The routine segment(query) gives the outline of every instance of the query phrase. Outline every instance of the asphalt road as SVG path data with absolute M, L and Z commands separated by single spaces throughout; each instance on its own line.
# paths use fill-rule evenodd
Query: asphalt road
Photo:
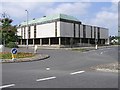
M 92 71 L 88 69 L 89 67 L 94 66 L 100 64 L 112 63 L 118 61 L 118 49 L 119 48 L 115 47 L 107 48 L 105 48 L 97 50 L 93 50 L 86 52 L 80 52 L 68 50 L 38 50 L 38 53 L 41 53 L 50 55 L 50 58 L 49 58 L 45 60 L 32 62 L 14 63 L 3 64 L 2 67 L 2 86 L 0 86 L 0 88 L 118 88 L 118 75 L 117 73 L 105 72 L 100 72 Z

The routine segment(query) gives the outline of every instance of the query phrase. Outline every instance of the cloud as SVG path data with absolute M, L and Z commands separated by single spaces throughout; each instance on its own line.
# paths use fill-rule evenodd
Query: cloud
M 62 3 L 55 7 L 51 7 L 47 9 L 46 8 L 45 14 L 48 15 L 52 14 L 61 13 L 73 15 L 75 16 L 76 15 L 82 15 L 87 13 L 87 9 L 89 8 L 91 4 L 89 3 L 80 3 L 76 2 L 78 3 Z
M 52 5 L 52 3 L 48 3 L 38 2 L 4 2 L 2 6 L 3 6 L 2 11 L 5 12 L 11 16 L 11 17 L 16 18 L 22 18 L 26 16 L 26 14 L 25 10 L 27 9 L 31 15 L 32 14 L 34 13 L 38 10 L 36 9 L 39 8 L 48 7 Z
M 55 0 L 4 0 L 1 2 L 53 2 Z
M 2 0 L 2 2 L 119 2 L 119 0 Z
M 108 8 L 102 8 L 102 10 L 97 13 L 96 13 L 95 17 L 91 19 L 88 21 L 90 24 L 97 25 L 108 28 L 110 33 L 110 35 L 117 35 L 117 33 L 118 27 L 117 29 L 118 25 L 118 15 L 117 8 L 118 8 L 116 4 L 117 3 L 112 3 L 112 5 Z
M 32 17 L 37 18 L 38 16 L 40 17 L 42 15 L 47 15 L 59 13 L 62 13 L 70 15 L 77 16 L 77 18 L 82 19 L 81 17 L 85 17 L 83 21 L 87 22 L 86 24 L 96 25 L 109 28 L 110 30 L 110 34 L 117 34 L 117 27 L 118 15 L 117 11 L 118 6 L 116 5 L 119 3 L 113 1 L 111 6 L 106 8 L 105 5 L 103 8 L 101 5 L 101 11 L 92 12 L 91 14 L 89 13 L 91 9 L 92 3 L 90 2 L 84 2 L 86 3 L 80 2 L 55 2 L 39 2 L 39 0 L 37 0 L 33 2 L 25 2 L 24 0 L 20 0 L 20 2 L 3 2 L 2 6 L 3 6 L 1 11 L 5 11 L 7 13 L 19 23 L 20 23 L 25 20 L 26 16 L 25 8 L 26 9 L 29 11 L 29 17 L 32 18 Z M 91 17 L 89 18 L 85 18 L 89 16 Z M 53 1 L 55 0 L 50 0 Z
M 73 2 L 75 3 L 71 2 L 64 2 L 66 3 L 56 2 L 57 3 L 53 2 L 22 2 L 24 0 L 20 0 L 22 1 L 20 2 L 3 2 L 2 5 L 3 6 L 2 11 L 8 13 L 6 14 L 10 15 L 10 17 L 15 19 L 14 22 L 15 20 L 19 23 L 25 20 L 26 16 L 26 14 L 25 10 L 27 9 L 29 12 L 29 19 L 33 18 L 37 18 L 38 16 L 41 17 L 41 15 L 47 15 L 59 13 L 62 13 L 75 16 L 85 15 L 86 14 L 88 9 L 91 5 L 91 3 L 83 3 L 75 2 L 77 3 Z
M 95 19 L 90 21 L 94 24 L 97 24 L 106 26 L 107 25 L 108 26 L 113 24 L 114 25 L 118 18 L 118 14 L 116 13 L 104 11 L 97 13 L 95 18 L 93 18 Z
M 5 12 L 11 16 L 11 17 L 20 18 L 24 16 L 25 16 L 25 9 L 31 10 L 35 8 L 34 7 L 38 4 L 36 3 L 31 3 L 23 2 L 25 3 L 21 2 L 20 3 L 16 2 L 6 2 L 4 3 L 3 4 L 3 12 Z

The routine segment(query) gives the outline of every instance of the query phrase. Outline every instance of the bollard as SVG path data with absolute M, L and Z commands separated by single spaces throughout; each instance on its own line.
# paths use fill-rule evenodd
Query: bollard
M 12 59 L 13 61 L 17 59 L 17 54 L 12 54 Z
M 98 49 L 98 45 L 97 46 L 96 44 L 95 49 Z
M 34 48 L 34 53 L 37 53 L 37 48 L 38 48 L 36 44 Z

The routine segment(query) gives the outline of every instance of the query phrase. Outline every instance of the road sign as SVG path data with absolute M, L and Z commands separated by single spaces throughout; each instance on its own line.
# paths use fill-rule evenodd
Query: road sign
M 12 60 L 16 60 L 17 54 L 17 50 L 18 49 L 15 48 L 11 49 L 12 56 Z
M 17 54 L 17 49 L 15 48 L 14 47 L 11 51 L 12 54 Z

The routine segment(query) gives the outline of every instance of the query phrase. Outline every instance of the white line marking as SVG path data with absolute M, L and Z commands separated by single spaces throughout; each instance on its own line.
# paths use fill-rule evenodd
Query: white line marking
M 10 87 L 15 86 L 15 84 L 12 84 L 8 85 L 0 86 L 0 89 Z
M 81 73 L 86 72 L 84 71 L 78 71 L 76 72 L 70 73 L 70 75 L 80 74 Z
M 50 70 L 50 68 L 46 68 L 46 70 Z
M 103 54 L 103 52 L 99 53 L 102 54 Z
M 37 81 L 42 81 L 54 79 L 57 77 L 47 77 L 49 78 L 45 78 L 36 80 Z

